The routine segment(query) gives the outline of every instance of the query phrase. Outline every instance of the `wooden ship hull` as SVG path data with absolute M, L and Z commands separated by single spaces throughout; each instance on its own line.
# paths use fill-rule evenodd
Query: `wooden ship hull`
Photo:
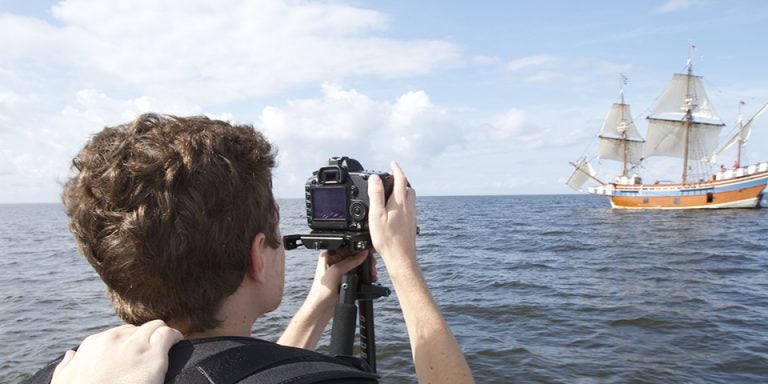
M 768 162 L 748 167 L 716 174 L 711 181 L 702 181 L 697 183 L 679 184 L 638 184 L 632 185 L 610 184 L 589 188 L 588 192 L 592 194 L 603 195 L 608 197 L 613 208 L 622 209 L 703 209 L 734 208 L 759 208 L 763 193 L 768 183 Z

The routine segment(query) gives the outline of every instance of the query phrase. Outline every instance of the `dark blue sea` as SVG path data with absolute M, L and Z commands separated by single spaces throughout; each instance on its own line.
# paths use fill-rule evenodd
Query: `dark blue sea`
M 768 214 L 767 210 L 663 211 L 636 212 L 611 210 L 607 201 L 590 195 L 548 196 L 419 197 L 419 258 L 434 296 L 463 349 L 478 383 L 768 383 Z M 17 383 L 89 334 L 121 323 L 110 308 L 99 279 L 80 256 L 67 229 L 66 218 L 60 205 L 0 205 L 0 383 Z M 415 383 L 406 330 L 394 295 L 375 301 L 379 370 L 385 383 Z M 311 282 L 316 260 L 315 250 L 287 251 L 286 295 L 280 308 L 254 325 L 253 336 L 275 340 L 301 302 Z M 281 200 L 282 233 L 306 233 L 303 200 Z M 390 285 L 385 271 L 380 267 L 380 282 Z

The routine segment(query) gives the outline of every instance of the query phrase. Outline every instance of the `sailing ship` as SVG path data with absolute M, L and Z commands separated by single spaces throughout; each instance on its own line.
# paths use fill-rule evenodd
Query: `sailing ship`
M 625 103 L 623 89 L 626 79 L 623 75 L 619 102 L 613 104 L 605 119 L 599 137 L 598 158 L 623 163 L 622 172 L 611 182 L 602 181 L 588 159 L 584 158 L 570 165 L 576 168 L 566 184 L 577 190 L 581 190 L 586 182 L 592 181 L 598 184 L 588 188 L 587 193 L 607 196 L 613 208 L 632 209 L 758 208 L 768 181 L 768 161 L 741 167 L 742 148 L 750 137 L 752 121 L 768 109 L 767 103 L 745 123 L 739 118 L 739 127 L 718 151 L 720 132 L 725 126 L 711 104 L 703 85 L 702 77 L 693 74 L 692 61 L 689 57 L 686 73 L 676 73 L 656 102 L 647 118 L 648 126 L 645 139 L 641 136 L 633 121 L 629 103 Z M 680 182 L 656 182 L 644 185 L 642 178 L 634 172 L 646 163 L 647 157 L 660 156 L 682 159 L 682 174 Z M 738 152 L 732 167 L 727 170 L 723 164 L 713 173 L 716 158 L 734 145 L 738 145 Z

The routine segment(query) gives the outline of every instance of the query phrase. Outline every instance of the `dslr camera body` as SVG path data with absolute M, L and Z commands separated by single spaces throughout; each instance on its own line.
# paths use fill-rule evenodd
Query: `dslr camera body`
M 383 182 L 385 193 L 385 202 L 391 194 L 394 182 L 392 175 L 385 172 L 366 171 L 357 160 L 344 156 L 330 158 L 327 166 L 321 167 L 308 178 L 305 187 L 307 222 L 312 231 L 305 235 L 288 235 L 283 238 L 285 249 L 294 249 L 301 245 L 311 249 L 327 249 L 331 251 L 346 249 L 353 253 L 372 247 L 368 224 L 369 201 L 368 192 L 368 180 L 371 175 L 378 175 Z

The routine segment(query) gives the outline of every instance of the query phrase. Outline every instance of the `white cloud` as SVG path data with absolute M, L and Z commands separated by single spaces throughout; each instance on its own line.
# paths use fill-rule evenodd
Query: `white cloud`
M 359 159 L 366 168 L 388 171 L 389 161 L 394 159 L 403 164 L 416 188 L 434 193 L 449 193 L 456 188 L 456 171 L 467 173 L 466 164 L 491 167 L 487 159 L 497 159 L 501 163 L 521 157 L 540 157 L 540 151 L 563 145 L 564 139 L 531 119 L 525 110 L 512 108 L 502 113 L 472 121 L 464 116 L 464 110 L 457 110 L 434 104 L 428 94 L 422 90 L 405 92 L 393 100 L 377 100 L 359 91 L 334 84 L 324 84 L 321 97 L 292 100 L 264 108 L 255 123 L 279 148 L 279 165 L 275 174 L 275 193 L 281 197 L 300 197 L 304 183 L 313 171 L 326 164 L 328 157 L 344 155 Z M 482 193 L 503 188 L 490 182 L 500 175 L 489 168 L 472 175 L 462 175 L 462 190 L 474 193 Z M 543 165 L 532 162 L 527 166 L 534 168 Z
M 324 84 L 322 98 L 291 100 L 280 106 L 270 106 L 263 109 L 256 124 L 279 148 L 279 167 L 277 171 L 275 184 L 278 195 L 294 195 L 311 171 L 323 165 L 330 156 L 346 155 L 358 159 L 369 169 L 387 170 L 389 161 L 394 159 L 428 168 L 433 158 L 464 142 L 465 138 L 459 122 L 461 118 L 449 110 L 432 104 L 424 91 L 412 91 L 399 96 L 395 102 L 374 100 L 356 90 L 346 89 L 334 84 Z
M 0 108 L 0 159 L 4 164 L 0 169 L 0 182 L 7 186 L 14 186 L 0 192 L 0 201 L 50 201 L 56 199 L 60 191 L 60 185 L 65 179 L 71 159 L 92 135 L 106 126 L 111 126 L 129 121 L 142 113 L 155 110 L 186 115 L 200 113 L 200 107 L 161 102 L 148 97 L 120 100 L 92 89 L 85 89 L 77 92 L 72 96 L 71 101 L 59 110 L 48 113 L 41 113 L 27 102 L 24 108 L 11 109 L 7 118 L 3 116 Z M 13 96 L 14 99 L 25 100 L 31 96 Z
M 512 138 L 520 133 L 524 127 L 526 116 L 524 111 L 519 109 L 512 109 L 501 115 L 491 118 L 491 126 L 493 129 L 490 133 L 489 138 L 493 140 L 500 140 Z
M 0 52 L 20 61 L 33 57 L 35 61 L 51 61 L 76 70 L 77 76 L 87 80 L 98 80 L 105 88 L 138 89 L 150 96 L 183 98 L 192 103 L 201 104 L 276 94 L 292 87 L 348 76 L 409 76 L 428 73 L 438 66 L 458 59 L 458 48 L 450 43 L 434 40 L 396 40 L 375 35 L 388 27 L 387 17 L 379 12 L 346 5 L 271 1 L 190 2 L 181 0 L 159 2 L 149 0 L 126 2 L 117 0 L 105 1 L 67 0 L 53 7 L 53 15 L 62 25 L 52 25 L 40 20 L 5 14 L 0 16 L 0 40 L 4 42 Z
M 659 6 L 654 9 L 655 12 L 660 13 L 670 13 L 683 10 L 688 9 L 694 6 L 700 5 L 705 2 L 701 0 L 667 0 L 664 4 Z
M 228 120 L 243 116 L 244 105 L 261 105 L 263 98 L 279 96 L 290 90 L 313 87 L 329 79 L 338 80 L 360 76 L 392 78 L 422 75 L 459 59 L 459 47 L 441 40 L 405 40 L 385 37 L 389 26 L 388 16 L 380 12 L 344 4 L 284 1 L 132 1 L 108 0 L 102 1 L 64 0 L 51 8 L 52 22 L 0 12 L 0 124 L 0 148 L 5 164 L 0 171 L 0 182 L 20 184 L 15 191 L 38 191 L 30 195 L 56 196 L 70 160 L 90 135 L 104 127 L 130 121 L 142 112 L 153 111 L 184 115 L 216 111 L 207 115 Z M 302 155 L 319 149 L 332 148 L 335 153 L 364 153 L 362 148 L 372 148 L 370 132 L 381 132 L 389 117 L 379 109 L 392 107 L 387 103 L 373 101 L 354 91 L 328 85 L 321 99 L 300 99 L 263 111 L 261 118 L 284 150 Z M 0 192 L 0 201 L 15 201 L 23 197 Z M 416 138 L 403 135 L 410 146 L 423 146 Z M 284 119 L 290 131 L 279 131 L 279 119 Z M 392 146 L 390 142 L 376 145 Z
M 398 158 L 402 158 L 425 161 L 441 153 L 452 146 L 461 143 L 465 140 L 463 136 L 461 119 L 448 109 L 433 105 L 424 91 L 406 93 L 399 98 L 393 107 L 390 120 L 392 131 L 398 136 L 392 143 L 393 153 Z
M 553 148 L 564 144 L 563 138 L 553 133 L 553 129 L 546 126 L 542 120 L 531 119 L 529 111 L 518 108 L 512 108 L 504 112 L 486 117 L 479 121 L 468 123 L 465 131 L 463 142 L 451 146 L 450 150 L 446 152 L 444 156 L 474 158 L 514 154 L 519 155 L 534 152 L 542 148 Z
M 5 108 L 9 108 L 14 107 L 23 101 L 23 97 L 14 92 L 10 91 L 0 91 L 0 107 Z
M 559 58 L 553 55 L 538 55 L 534 56 L 530 56 L 508 61 L 505 66 L 506 70 L 520 77 L 520 80 L 527 83 L 543 83 L 556 81 L 566 77 L 562 72 L 565 68 L 559 65 Z
M 510 71 L 518 71 L 524 69 L 529 69 L 532 67 L 537 68 L 544 67 L 548 67 L 556 61 L 555 57 L 551 55 L 538 55 L 536 56 L 530 56 L 517 59 L 510 61 L 506 64 L 506 69 Z
M 527 56 L 506 62 L 505 67 L 508 77 L 518 83 L 537 83 L 564 89 L 581 89 L 580 94 L 585 87 L 591 87 L 597 84 L 603 84 L 619 77 L 620 72 L 626 74 L 631 72 L 631 65 L 608 61 L 597 57 L 569 56 L 560 56 L 549 54 Z
M 550 82 L 559 79 L 563 77 L 563 75 L 557 72 L 553 71 L 548 71 L 540 71 L 529 76 L 524 79 L 528 82 Z
M 331 83 L 322 85 L 322 93 L 319 97 L 289 100 L 281 104 L 265 107 L 253 122 L 278 146 L 279 164 L 275 176 L 276 195 L 283 197 L 297 196 L 310 172 L 325 164 L 329 156 L 345 155 L 359 159 L 369 169 L 388 170 L 389 161 L 395 159 L 408 166 L 409 175 L 429 173 L 445 159 L 461 155 L 524 152 L 544 146 L 551 135 L 530 122 L 525 111 L 513 109 L 480 123 L 468 122 L 462 112 L 434 104 L 425 91 L 408 91 L 393 100 L 376 100 L 356 90 Z M 126 122 L 143 112 L 157 110 L 184 115 L 203 113 L 201 107 L 190 105 L 172 105 L 147 97 L 119 99 L 91 89 L 78 91 L 72 103 L 54 115 L 41 117 L 24 124 L 19 130 L 25 134 L 15 139 L 17 146 L 2 151 L 2 158 L 13 159 L 0 169 L 0 179 L 15 183 L 17 190 L 29 190 L 30 196 L 46 191 L 48 196 L 57 196 L 72 157 L 91 135 L 104 127 Z M 250 122 L 232 113 L 206 114 L 229 121 Z M 439 182 L 423 183 L 438 192 L 445 187 Z M 0 194 L 2 200 L 23 198 Z

